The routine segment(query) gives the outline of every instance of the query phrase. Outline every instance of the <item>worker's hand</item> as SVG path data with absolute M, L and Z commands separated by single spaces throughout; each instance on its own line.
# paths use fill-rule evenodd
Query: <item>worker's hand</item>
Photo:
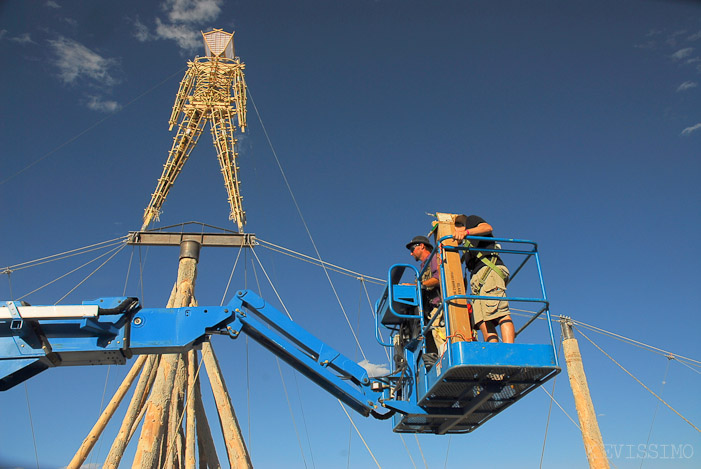
M 463 240 L 467 235 L 468 234 L 468 230 L 464 227 L 455 227 L 454 230 L 453 234 L 453 238 L 454 240 L 459 242 Z

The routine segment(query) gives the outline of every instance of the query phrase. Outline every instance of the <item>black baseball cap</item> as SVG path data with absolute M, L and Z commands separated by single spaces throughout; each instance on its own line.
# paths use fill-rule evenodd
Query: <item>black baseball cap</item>
M 425 236 L 418 235 L 420 236 L 415 236 L 410 242 L 406 244 L 406 248 L 410 250 L 412 250 L 415 244 L 424 244 L 431 252 L 433 249 L 433 247 L 429 239 Z

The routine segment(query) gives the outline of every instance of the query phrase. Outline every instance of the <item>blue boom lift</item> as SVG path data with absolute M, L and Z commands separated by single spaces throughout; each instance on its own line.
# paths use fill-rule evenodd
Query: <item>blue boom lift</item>
M 134 355 L 184 352 L 196 347 L 210 335 L 221 334 L 235 339 L 242 333 L 247 334 L 360 414 L 381 419 L 393 418 L 395 432 L 447 434 L 470 432 L 559 372 L 549 311 L 535 242 L 509 239 L 495 239 L 502 244 L 516 247 L 498 249 L 500 255 L 514 254 L 526 257 L 512 276 L 512 280 L 530 258 L 535 258 L 542 296 L 537 298 L 507 297 L 508 302 L 540 303 L 541 308 L 516 335 L 544 314 L 550 334 L 550 344 L 510 344 L 452 340 L 450 328 L 450 302 L 490 298 L 465 295 L 442 298 L 448 339 L 447 348 L 434 365 L 428 367 L 423 360 L 426 349 L 425 337 L 434 325 L 424 319 L 421 293 L 417 280 L 422 274 L 413 265 L 400 264 L 390 267 L 387 287 L 376 305 L 376 336 L 381 345 L 394 349 L 393 369 L 387 376 L 370 377 L 364 368 L 309 333 L 250 290 L 239 291 L 227 305 L 178 308 L 142 308 L 137 298 L 115 297 L 86 301 L 81 305 L 33 306 L 13 300 L 0 303 L 0 390 L 6 390 L 51 367 L 64 366 L 123 364 Z M 450 247 L 441 238 L 431 256 L 451 252 L 478 249 L 471 247 Z M 441 284 L 445 292 L 446 274 L 441 268 Z M 389 331 L 389 342 L 384 342 L 380 330 Z M 407 324 L 415 334 L 406 336 Z

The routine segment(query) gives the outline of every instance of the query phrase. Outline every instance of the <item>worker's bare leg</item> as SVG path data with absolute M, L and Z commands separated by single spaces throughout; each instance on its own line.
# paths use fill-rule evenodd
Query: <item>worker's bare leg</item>
M 498 336 L 496 330 L 494 321 L 483 321 L 479 324 L 479 328 L 482 333 L 484 342 L 499 342 Z
M 499 322 L 502 340 L 505 343 L 514 343 L 515 337 L 515 330 L 513 322 L 510 315 L 500 318 Z

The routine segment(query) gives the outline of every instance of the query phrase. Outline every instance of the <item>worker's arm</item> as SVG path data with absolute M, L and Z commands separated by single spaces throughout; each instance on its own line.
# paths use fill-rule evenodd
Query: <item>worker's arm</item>
M 489 224 L 482 218 L 476 215 L 467 216 L 463 214 L 464 215 L 459 215 L 455 218 L 454 223 L 453 237 L 455 241 L 461 242 L 466 236 L 483 236 L 490 235 L 493 230 L 492 226 Z
M 462 241 L 465 237 L 469 235 L 476 236 L 484 236 L 492 233 L 493 227 L 489 224 L 485 222 L 479 224 L 475 227 L 468 229 L 464 226 L 455 226 L 454 229 L 453 238 L 458 242 Z
M 421 282 L 421 285 L 426 289 L 430 289 L 438 287 L 440 283 L 439 279 L 433 277 Z

